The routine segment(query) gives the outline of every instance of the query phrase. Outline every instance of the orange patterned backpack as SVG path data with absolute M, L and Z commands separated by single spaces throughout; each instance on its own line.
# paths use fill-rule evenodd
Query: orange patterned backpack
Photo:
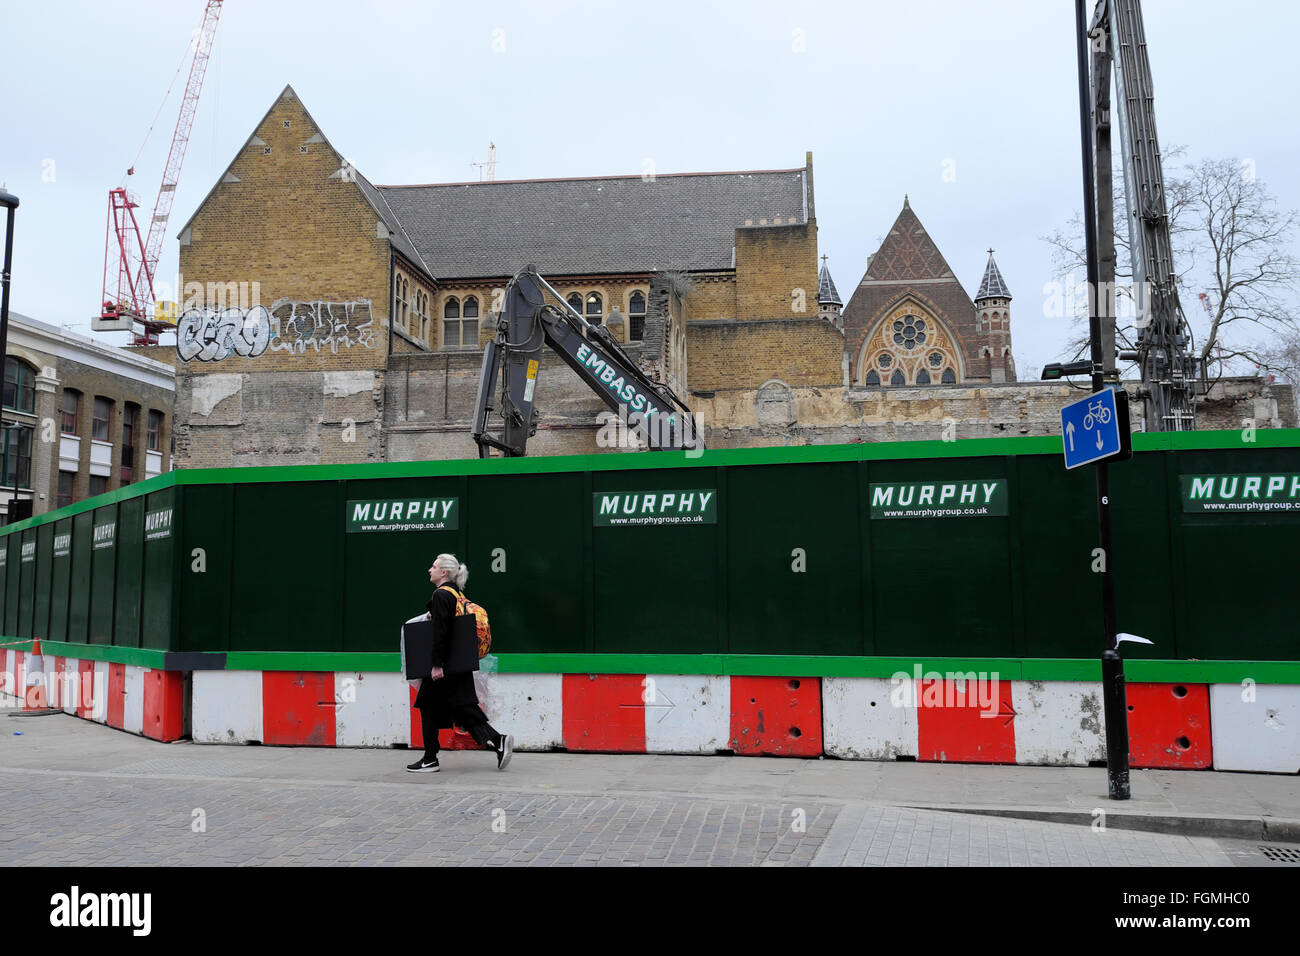
M 471 614 L 475 617 L 478 642 L 478 656 L 481 660 L 490 653 L 492 639 L 487 611 L 481 606 L 469 600 L 455 588 L 447 583 L 441 586 L 453 593 L 457 601 L 457 615 Z

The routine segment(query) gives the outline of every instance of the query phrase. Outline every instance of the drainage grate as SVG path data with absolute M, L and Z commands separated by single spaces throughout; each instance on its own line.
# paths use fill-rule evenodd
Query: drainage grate
M 1273 845 L 1266 844 L 1258 846 L 1261 853 L 1272 862 L 1288 864 L 1300 864 L 1300 847 Z

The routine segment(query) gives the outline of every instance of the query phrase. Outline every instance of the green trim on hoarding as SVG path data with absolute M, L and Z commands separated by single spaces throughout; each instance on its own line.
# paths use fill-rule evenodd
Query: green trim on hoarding
M 287 671 L 321 672 L 336 671 L 377 672 L 397 672 L 400 668 L 400 654 L 396 652 L 380 653 L 352 652 L 259 652 L 233 651 L 226 653 L 225 670 Z
M 42 656 L 58 656 L 86 660 L 103 661 L 160 670 L 165 669 L 165 660 L 168 652 L 151 649 L 106 645 L 60 642 L 41 640 Z M 33 643 L 29 641 L 22 645 L 6 648 L 30 652 Z
M 1062 455 L 1060 436 L 1025 436 L 937 441 L 911 441 L 707 450 L 695 458 L 684 452 L 651 452 L 630 455 L 602 454 L 482 459 L 462 459 L 334 465 L 260 466 L 172 471 L 0 529 L 0 537 L 120 501 L 174 486 L 481 475 L 532 474 L 704 467 L 1034 455 Z M 1247 444 L 1240 430 L 1151 433 L 1138 433 L 1133 436 L 1134 451 L 1238 449 L 1248 445 L 1255 448 L 1300 447 L 1300 429 L 1259 429 Z

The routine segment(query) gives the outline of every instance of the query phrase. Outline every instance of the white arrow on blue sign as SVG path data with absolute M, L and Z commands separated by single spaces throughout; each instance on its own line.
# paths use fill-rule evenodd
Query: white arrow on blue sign
M 1122 449 L 1119 421 L 1114 389 L 1106 388 L 1061 409 L 1062 434 L 1066 469 L 1072 469 L 1120 454 Z

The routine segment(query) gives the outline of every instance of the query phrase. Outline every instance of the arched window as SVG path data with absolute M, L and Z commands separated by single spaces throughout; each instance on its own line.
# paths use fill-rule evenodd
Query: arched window
M 585 310 L 587 321 L 594 324 L 601 324 L 603 320 L 603 300 L 601 295 L 596 292 L 590 292 L 586 298 L 586 308 Z
M 9 356 L 6 360 L 3 393 L 3 407 L 34 413 L 34 385 L 36 374 L 36 369 L 24 362 Z
M 891 378 L 890 385 L 906 385 L 905 378 L 901 369 L 895 369 Z
M 457 298 L 451 297 L 446 300 L 444 307 L 444 319 L 459 319 L 460 315 L 460 306 Z
M 630 340 L 638 341 L 643 339 L 646 309 L 646 300 L 644 294 L 638 290 L 633 292 L 629 299 L 629 324 Z
M 479 315 L 479 306 L 477 298 L 473 296 L 469 296 L 464 301 L 462 316 L 464 318 L 472 318 L 477 319 Z
M 917 372 L 916 383 L 918 385 L 929 385 L 931 382 L 927 369 L 922 368 Z
M 954 372 L 951 368 L 946 368 L 942 374 L 941 380 L 942 384 L 956 384 L 956 378 Z
M 577 292 L 573 292 L 568 295 L 566 300 L 571 307 L 581 315 L 583 311 L 583 299 L 581 294 Z
M 450 297 L 444 302 L 443 331 L 443 348 L 460 347 L 460 304 L 458 298 Z
M 880 378 L 874 368 L 867 375 L 865 379 L 865 384 L 869 386 L 876 386 L 880 384 Z

